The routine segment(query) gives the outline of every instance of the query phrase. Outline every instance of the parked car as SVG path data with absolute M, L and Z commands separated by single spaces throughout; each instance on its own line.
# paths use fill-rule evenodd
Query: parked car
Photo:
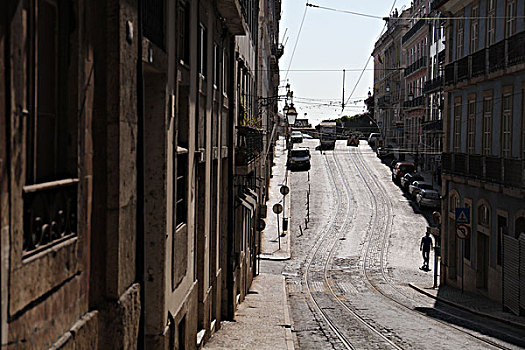
M 303 134 L 299 131 L 292 131 L 291 135 L 291 139 L 292 143 L 302 143 L 303 141 Z
M 408 187 L 408 191 L 410 195 L 414 198 L 415 198 L 418 193 L 423 189 L 428 190 L 434 190 L 432 185 L 433 184 L 422 181 L 413 181 Z
M 384 147 L 378 147 L 377 150 L 377 156 L 381 158 L 390 155 L 392 155 L 394 150 L 392 145 L 388 145 Z
M 424 181 L 424 179 L 421 175 L 414 173 L 406 173 L 400 180 L 400 184 L 403 190 L 406 191 L 407 191 L 410 184 L 415 181 Z
M 417 195 L 416 196 L 416 202 L 419 208 L 425 207 L 434 208 L 440 208 L 441 206 L 441 200 L 439 194 L 436 190 L 430 189 L 421 189 Z
M 414 173 L 416 172 L 416 168 L 414 164 L 413 163 L 403 162 L 397 162 L 393 168 L 392 171 L 392 180 L 397 183 L 399 183 L 400 179 L 407 173 Z
M 399 161 L 398 159 L 393 159 L 389 165 L 390 170 L 392 171 L 395 166 Z
M 369 136 L 368 140 L 368 144 L 371 146 L 375 146 L 376 142 L 380 139 L 381 135 L 380 133 L 371 133 Z
M 304 147 L 300 148 L 293 149 L 288 152 L 287 168 L 291 170 L 294 169 L 304 169 L 309 170 L 311 165 L 310 164 L 310 159 L 311 157 L 309 149 Z

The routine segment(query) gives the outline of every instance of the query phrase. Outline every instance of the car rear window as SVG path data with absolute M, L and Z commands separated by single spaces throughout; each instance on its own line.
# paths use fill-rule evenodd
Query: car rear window
M 410 165 L 401 165 L 399 168 L 401 171 L 405 173 L 414 171 L 414 167 Z
M 309 155 L 309 151 L 307 150 L 292 150 L 292 156 L 297 157 L 307 157 Z

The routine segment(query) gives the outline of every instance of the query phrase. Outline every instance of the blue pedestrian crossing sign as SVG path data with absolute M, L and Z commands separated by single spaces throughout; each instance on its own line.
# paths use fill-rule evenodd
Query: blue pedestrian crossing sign
M 469 208 L 456 208 L 455 211 L 455 220 L 456 224 L 470 224 L 470 212 Z

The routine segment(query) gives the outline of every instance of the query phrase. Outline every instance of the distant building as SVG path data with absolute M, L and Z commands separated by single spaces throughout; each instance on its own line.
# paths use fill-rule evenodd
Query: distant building
M 405 10 L 399 15 L 396 9 L 387 19 L 387 29 L 375 44 L 372 54 L 374 58 L 374 91 L 371 97 L 374 99 L 373 103 L 368 102 L 367 107 L 373 106 L 372 115 L 376 124 L 379 129 L 386 144 L 393 144 L 400 147 L 405 147 L 405 143 L 404 109 L 402 103 L 405 92 L 405 86 L 403 76 L 403 68 L 405 65 L 405 56 L 402 49 L 402 38 L 408 29 L 408 20 L 409 10 Z
M 508 0 L 482 0 L 476 1 L 442 0 L 434 2 L 434 8 L 447 18 L 445 25 L 447 51 L 444 70 L 445 102 L 443 113 L 444 138 L 442 162 L 443 182 L 441 283 L 464 289 L 500 301 L 505 308 L 517 314 L 525 312 L 525 180 L 525 22 L 522 15 L 525 8 L 524 1 Z M 471 232 L 467 239 L 458 239 L 456 232 L 456 208 L 466 208 L 470 218 L 463 228 Z

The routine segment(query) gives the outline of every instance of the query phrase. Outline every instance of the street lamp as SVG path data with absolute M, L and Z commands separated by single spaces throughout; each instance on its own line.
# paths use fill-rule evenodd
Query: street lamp
M 294 125 L 298 114 L 292 102 L 286 113 L 287 119 L 288 122 L 290 126 L 292 126 Z

